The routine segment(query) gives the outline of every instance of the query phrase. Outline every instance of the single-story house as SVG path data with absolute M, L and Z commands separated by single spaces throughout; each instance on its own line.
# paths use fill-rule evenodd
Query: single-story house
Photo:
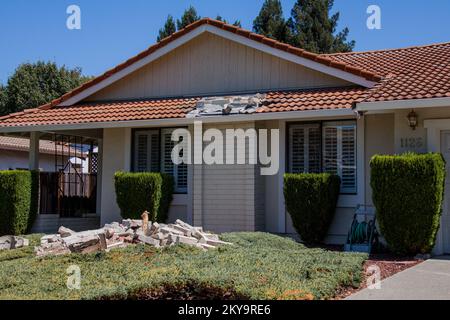
M 82 171 L 82 167 L 86 162 L 86 154 L 82 153 L 67 145 L 59 145 L 53 141 L 49 140 L 39 140 L 39 170 L 46 172 L 55 172 L 55 150 L 58 149 L 61 159 L 60 161 L 67 165 L 65 171 L 70 171 L 74 168 L 80 166 Z M 13 170 L 18 169 L 29 170 L 29 154 L 30 142 L 29 138 L 24 138 L 9 136 L 0 136 L 0 170 Z M 74 157 L 75 153 L 79 156 Z
M 196 22 L 157 43 L 130 59 L 46 105 L 0 118 L 0 133 L 15 134 L 29 133 L 34 144 L 42 135 L 62 133 L 95 138 L 99 146 L 99 174 L 97 212 L 103 223 L 121 218 L 115 198 L 113 175 L 117 171 L 160 171 L 172 174 L 176 182 L 176 190 L 169 214 L 171 220 L 178 218 L 216 232 L 261 230 L 278 233 L 294 233 L 293 227 L 283 204 L 283 173 L 288 172 L 335 172 L 342 177 L 342 186 L 336 214 L 327 239 L 328 243 L 344 243 L 357 204 L 371 204 L 369 161 L 374 154 L 394 154 L 409 151 L 440 151 L 450 161 L 450 43 L 388 50 L 334 54 L 314 54 L 219 21 L 206 18 Z M 260 175 L 261 164 L 174 164 L 170 158 L 173 142 L 170 138 L 174 128 L 186 128 L 194 133 L 194 122 L 200 120 L 204 130 L 215 128 L 222 131 L 235 128 L 278 129 L 279 169 L 275 175 Z M 195 111 L 203 106 L 205 101 L 219 100 L 225 97 L 244 97 L 257 96 L 260 100 L 251 112 L 239 112 L 203 114 Z M 447 191 L 441 225 L 435 249 L 436 253 L 450 252 L 450 222 L 449 195 Z M 38 166 L 33 155 L 38 149 L 32 148 L 30 154 L 30 169 Z

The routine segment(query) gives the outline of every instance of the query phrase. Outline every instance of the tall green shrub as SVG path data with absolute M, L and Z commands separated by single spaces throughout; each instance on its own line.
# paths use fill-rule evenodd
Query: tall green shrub
M 428 253 L 433 249 L 440 223 L 445 177 L 445 161 L 441 154 L 432 153 L 426 154 L 408 154 L 392 156 L 377 155 L 372 158 L 370 163 L 371 171 L 371 185 L 373 193 L 373 199 L 381 232 L 391 250 L 400 254 L 407 254 Z
M 10 171 L 0 171 L 0 235 L 16 235 L 23 234 L 30 230 L 33 224 L 37 214 L 38 205 L 39 179 L 39 172 L 12 170 Z
M 163 173 L 133 173 L 117 172 L 115 175 L 115 186 L 117 203 L 121 211 L 122 218 L 140 219 L 141 214 L 145 211 L 150 212 L 150 221 L 165 222 L 168 216 L 169 207 L 173 196 L 174 186 L 173 177 Z
M 318 243 L 322 241 L 327 234 L 330 225 L 333 219 L 340 190 L 340 179 L 338 176 L 325 173 L 319 174 L 284 174 L 284 193 L 286 208 L 292 219 L 293 225 L 303 241 L 310 243 Z

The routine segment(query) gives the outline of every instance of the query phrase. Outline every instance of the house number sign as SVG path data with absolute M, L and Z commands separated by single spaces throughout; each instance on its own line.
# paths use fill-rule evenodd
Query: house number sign
M 405 137 L 400 139 L 400 145 L 402 149 L 411 149 L 415 150 L 420 149 L 424 147 L 424 139 L 421 137 Z

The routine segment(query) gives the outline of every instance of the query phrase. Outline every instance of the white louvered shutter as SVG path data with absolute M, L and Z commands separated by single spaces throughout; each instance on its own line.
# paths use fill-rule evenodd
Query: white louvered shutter
M 307 131 L 308 133 L 308 173 L 321 173 L 321 134 L 320 127 L 318 126 L 308 127 Z
M 159 172 L 159 134 L 157 130 L 152 130 L 150 131 L 137 131 L 135 134 L 135 153 L 134 170 L 138 172 Z
M 136 134 L 135 145 L 135 153 L 136 151 L 135 158 L 135 171 L 142 172 L 143 172 L 147 171 L 148 155 L 148 135 L 146 134 Z
M 344 193 L 356 193 L 356 130 L 355 126 L 345 126 L 341 128 L 342 140 L 342 159 L 341 182 L 341 188 Z
M 178 165 L 174 164 L 171 157 L 172 150 L 177 142 L 171 140 L 171 138 L 173 129 L 163 129 L 161 135 L 161 145 L 162 149 L 161 162 L 161 171 L 174 177 L 175 187 L 175 191 L 181 193 L 187 192 L 187 165 L 183 163 Z
M 352 124 L 326 124 L 323 129 L 323 171 L 339 175 L 341 178 L 341 193 L 356 193 L 356 125 Z
M 305 135 L 304 128 L 299 126 L 291 126 L 290 129 L 290 148 L 289 146 L 290 154 L 290 159 L 289 163 L 290 165 L 289 172 L 294 173 L 300 173 L 305 172 L 305 162 L 304 153 Z
M 323 166 L 324 172 L 326 172 L 334 174 L 338 174 L 338 128 L 330 126 L 323 127 Z
M 320 154 L 321 150 L 320 146 L 321 142 L 321 134 L 319 125 L 313 124 L 311 125 L 294 125 L 290 127 L 289 164 L 289 171 L 293 173 L 316 173 L 320 172 L 321 162 L 320 164 L 321 155 Z

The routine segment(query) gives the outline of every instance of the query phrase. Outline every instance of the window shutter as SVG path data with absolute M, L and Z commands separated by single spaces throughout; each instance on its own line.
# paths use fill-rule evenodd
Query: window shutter
M 324 172 L 326 172 L 334 174 L 338 174 L 338 136 L 337 131 L 338 131 L 336 127 L 326 126 L 328 127 L 324 127 L 324 135 L 323 158 L 323 164 Z
M 321 163 L 321 150 L 320 146 L 321 142 L 321 134 L 319 125 L 314 124 L 310 125 L 294 125 L 290 127 L 290 147 L 289 145 L 290 158 L 289 165 L 290 163 L 289 171 L 293 173 L 316 173 L 320 172 Z
M 150 166 L 150 171 L 153 172 L 159 172 L 160 170 L 160 149 L 159 132 L 155 131 L 150 134 L 151 146 L 151 150 L 150 155 L 151 153 Z
M 308 147 L 308 173 L 321 173 L 321 135 L 320 128 L 317 124 L 317 126 L 311 127 L 308 128 L 308 138 L 309 142 Z
M 159 133 L 155 129 L 150 131 L 139 131 L 135 133 L 135 158 L 134 165 L 135 171 L 140 172 L 159 172 Z
M 350 126 L 346 127 L 342 127 L 342 161 L 341 184 L 341 188 L 343 192 L 353 193 L 356 192 L 356 131 L 354 126 Z
M 161 162 L 162 160 L 161 166 L 162 172 L 174 176 L 174 168 L 175 166 L 171 158 L 171 152 L 174 146 L 174 142 L 171 139 L 171 131 L 165 130 L 163 130 L 162 135 L 162 157 Z
M 135 161 L 135 170 L 139 172 L 142 172 L 147 171 L 147 167 L 148 159 L 147 155 L 148 153 L 148 138 L 147 134 L 136 134 L 136 140 L 135 138 L 136 143 L 135 150 L 136 150 Z
M 341 193 L 356 193 L 356 126 L 351 124 L 348 125 L 344 124 L 331 125 L 326 125 L 323 130 L 323 161 L 324 171 L 330 173 L 339 175 L 341 178 Z
M 300 173 L 305 172 L 304 144 L 305 144 L 305 131 L 303 127 L 296 126 L 292 126 L 290 129 L 290 166 L 289 171 L 292 173 Z
M 162 142 L 161 144 L 162 148 L 161 171 L 174 177 L 175 187 L 176 192 L 187 192 L 187 165 L 183 163 L 179 165 L 174 164 L 171 157 L 172 150 L 174 147 L 176 142 L 171 139 L 173 129 L 162 129 Z

